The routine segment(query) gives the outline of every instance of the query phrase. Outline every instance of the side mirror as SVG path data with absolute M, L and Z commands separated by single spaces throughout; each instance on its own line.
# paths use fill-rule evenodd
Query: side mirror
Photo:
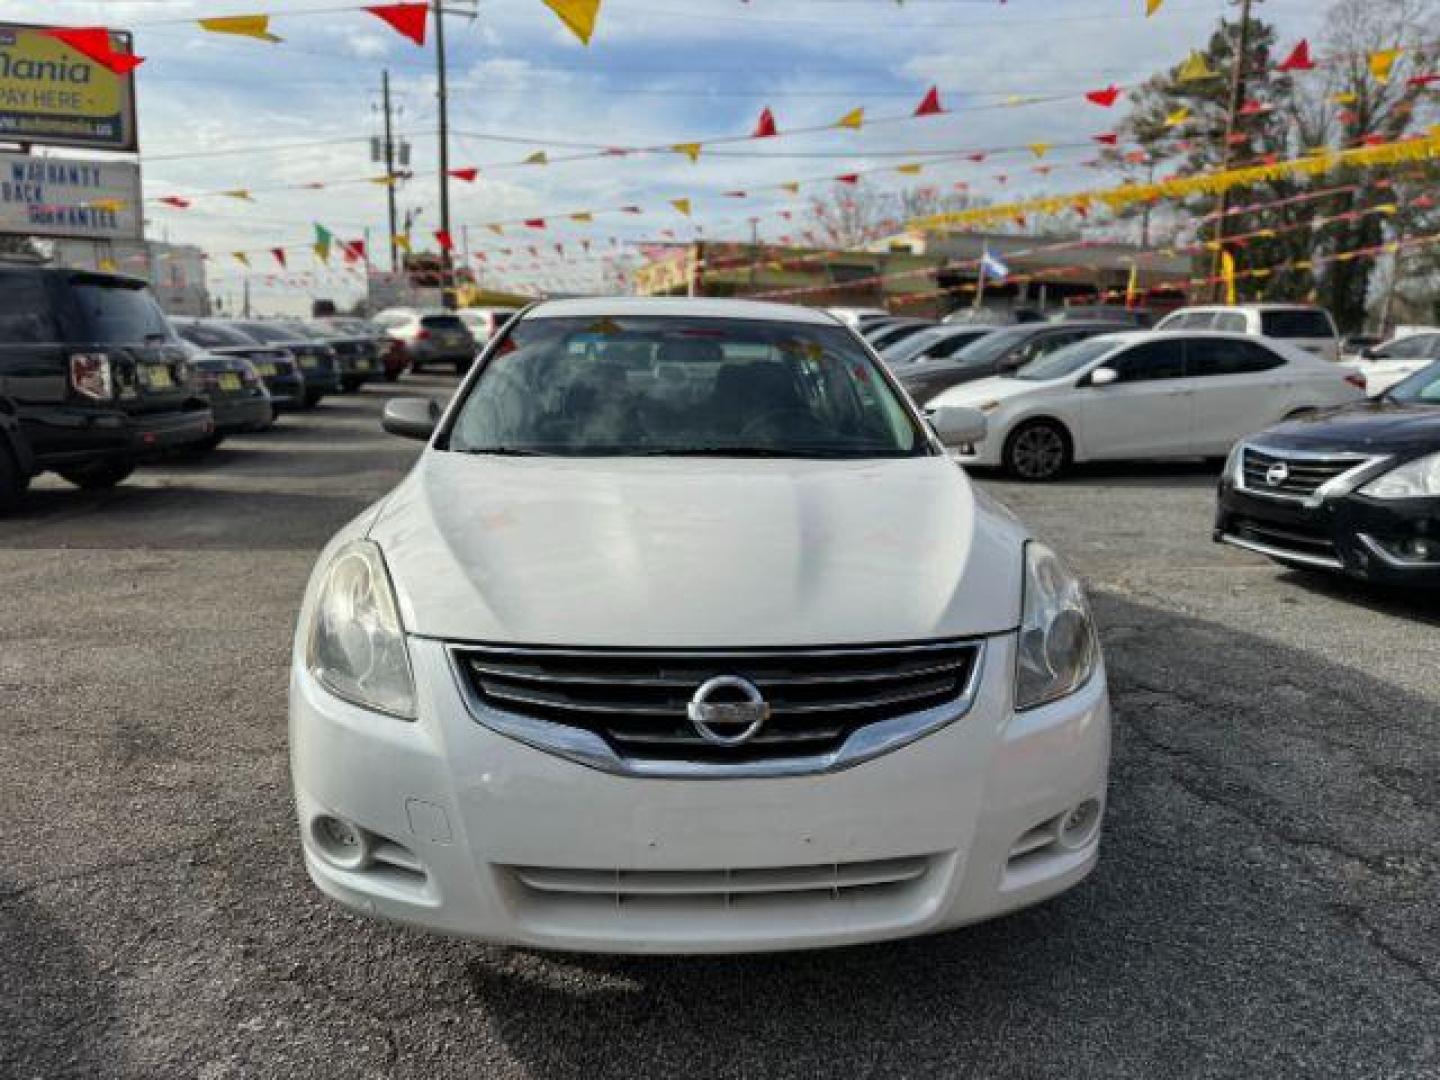
M 950 447 L 977 444 L 984 441 L 988 428 L 988 422 L 984 414 L 977 409 L 966 407 L 940 407 L 929 415 L 930 424 L 943 445 Z
M 1091 372 L 1087 384 L 1093 387 L 1102 387 L 1111 385 L 1117 382 L 1119 378 L 1119 374 L 1115 369 L 1106 367 L 1098 367 Z
M 441 416 L 440 402 L 432 398 L 396 398 L 388 400 L 382 413 L 382 427 L 388 433 L 407 438 L 427 441 L 433 436 Z

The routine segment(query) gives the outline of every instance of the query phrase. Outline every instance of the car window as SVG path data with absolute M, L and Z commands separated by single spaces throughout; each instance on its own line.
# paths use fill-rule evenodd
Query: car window
M 1213 330 L 1235 333 L 1248 333 L 1248 320 L 1242 312 L 1224 312 L 1213 316 Z
M 1179 312 L 1169 317 L 1160 324 L 1158 329 L 1169 330 L 1186 330 L 1209 329 L 1213 327 L 1215 313 L 1192 311 L 1188 312 Z
M 465 452 L 532 453 L 568 456 L 679 455 L 881 458 L 929 454 L 929 443 L 876 362 L 840 326 L 739 319 L 630 317 L 530 319 L 511 324 L 456 414 L 447 448 Z M 640 346 L 651 350 L 652 364 L 623 364 L 640 356 Z
M 204 348 L 213 348 L 251 345 L 252 341 L 243 334 L 223 325 L 206 323 L 182 323 L 175 324 L 176 330 L 182 338 Z
M 465 324 L 458 316 L 450 315 L 427 315 L 420 319 L 421 325 L 427 329 L 449 331 L 462 331 L 466 329 Z
M 1194 378 L 1257 373 L 1284 366 L 1284 358 L 1268 349 L 1251 341 L 1214 338 L 1196 338 L 1186 341 L 1186 373 Z
M 1383 357 L 1398 359 L 1421 359 L 1440 355 L 1440 335 L 1430 335 L 1415 335 L 1399 339 L 1383 347 L 1380 352 Z
M 1117 371 L 1118 382 L 1133 383 L 1183 378 L 1185 374 L 1183 342 L 1178 339 L 1140 344 L 1109 359 L 1105 365 Z
M 939 328 L 928 328 L 902 341 L 889 343 L 879 350 L 883 358 L 888 362 L 894 364 L 908 363 L 919 358 L 923 355 L 931 355 L 931 347 L 943 339 L 945 331 Z
M 1387 399 L 1410 403 L 1440 405 L 1440 364 L 1434 364 L 1412 375 L 1392 388 L 1383 396 Z
M 988 334 L 989 330 L 975 330 L 951 334 L 941 340 L 925 352 L 929 358 L 941 359 L 949 358 Z
M 1038 335 L 1019 351 L 1025 363 L 1029 363 L 1047 356 L 1077 342 L 1085 340 L 1095 335 L 1093 331 L 1070 331 L 1066 332 Z
M 1264 336 L 1280 339 L 1327 339 L 1335 337 L 1335 331 L 1328 315 L 1322 311 L 1310 309 L 1264 311 L 1261 316 L 1261 328 Z
M 59 337 L 52 317 L 43 280 L 37 274 L 15 273 L 0 273 L 0 344 L 33 343 L 54 341 Z
M 71 290 L 78 305 L 87 338 L 100 343 L 137 343 L 152 339 L 171 340 L 174 335 L 160 307 L 146 287 L 118 282 L 107 278 L 78 276 L 71 279 Z

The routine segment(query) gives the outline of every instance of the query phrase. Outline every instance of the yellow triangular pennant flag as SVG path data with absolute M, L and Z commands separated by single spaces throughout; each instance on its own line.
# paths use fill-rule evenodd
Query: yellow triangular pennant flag
M 1388 84 L 1392 72 L 1396 62 L 1403 53 L 1403 49 L 1394 49 L 1382 50 L 1371 53 L 1368 58 L 1368 64 L 1373 77 L 1382 84 Z
M 1029 149 L 1034 153 L 1036 157 L 1042 159 L 1047 155 L 1051 148 L 1051 144 L 1040 142 L 1029 144 Z
M 1146 17 L 1150 17 L 1156 14 L 1162 7 L 1164 0 L 1146 0 Z
M 1191 110 L 1187 107 L 1181 107 L 1168 115 L 1165 120 L 1166 127 L 1177 127 L 1183 125 L 1189 118 Z
M 395 234 L 393 239 L 396 247 L 400 250 L 410 254 L 412 249 L 409 235 L 405 233 Z
M 865 109 L 863 107 L 854 109 L 844 115 L 836 124 L 837 127 L 859 130 L 863 127 Z
M 223 192 L 223 194 L 229 197 L 244 201 L 253 201 L 250 191 L 247 189 L 235 189 Z
M 698 142 L 673 144 L 672 148 L 675 152 L 683 154 L 689 158 L 692 163 L 698 161 L 702 148 L 702 144 Z
M 110 272 L 115 272 L 118 268 L 117 263 L 113 259 L 107 257 L 99 259 L 98 267 L 101 271 Z
M 587 223 L 593 221 L 593 215 L 589 212 L 578 212 L 570 215 L 570 220 L 577 222 L 582 222 Z
M 589 45 L 601 5 L 601 0 L 544 0 L 544 2 L 583 43 Z
M 1191 53 L 1190 57 L 1181 65 L 1178 74 L 1178 81 L 1183 82 L 1200 81 L 1216 77 L 1216 73 L 1210 68 L 1204 55 L 1198 51 Z
M 691 215 L 692 211 L 692 207 L 691 200 L 687 198 L 671 199 L 670 203 L 676 210 L 687 217 Z
M 200 27 L 211 32 L 247 37 L 278 44 L 282 39 L 269 32 L 269 15 L 242 15 L 236 16 L 205 18 L 198 20 Z
M 786 182 L 778 185 L 784 190 L 793 194 L 798 194 L 800 190 L 800 183 L 791 181 L 793 182 Z
M 250 263 L 247 254 L 243 252 L 233 252 L 233 258 L 243 266 L 249 267 Z
M 330 247 L 328 243 L 321 242 L 312 243 L 312 250 L 319 261 L 328 265 L 330 253 Z
M 393 186 L 396 182 L 395 177 L 388 175 L 369 178 L 369 182 L 376 185 L 385 186 Z
M 923 165 L 916 163 L 898 165 L 895 170 L 898 173 L 905 175 L 919 175 L 922 171 Z
M 493 223 L 486 226 L 488 229 L 497 235 L 504 235 L 504 229 L 498 224 L 493 224 Z
M 1353 92 L 1343 92 L 1335 94 L 1330 100 L 1334 104 L 1348 106 L 1358 103 L 1358 95 Z
M 525 158 L 523 164 L 545 165 L 548 164 L 548 158 L 545 151 L 538 151 Z

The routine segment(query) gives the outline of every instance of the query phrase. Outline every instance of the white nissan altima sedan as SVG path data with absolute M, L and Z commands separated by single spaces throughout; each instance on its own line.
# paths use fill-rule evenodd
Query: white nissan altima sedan
M 1046 899 L 1080 882 L 1096 863 L 1106 791 L 1111 728 L 1105 674 L 1082 588 L 1056 555 L 972 486 L 941 444 L 979 441 L 985 422 L 973 409 L 941 410 L 928 426 L 855 334 L 826 313 L 754 302 L 617 299 L 541 302 L 508 324 L 444 410 L 429 401 L 394 401 L 386 409 L 386 429 L 429 441 L 416 467 L 395 490 L 341 531 L 321 554 L 298 620 L 290 693 L 291 764 L 305 863 L 317 886 L 347 907 L 378 917 L 491 941 L 565 950 L 697 953 L 808 948 L 914 935 L 972 923 Z
M 930 399 L 926 408 L 975 407 L 987 416 L 988 428 L 984 440 L 961 446 L 957 456 L 963 463 L 1001 467 L 1022 480 L 1050 480 L 1078 461 L 1225 457 L 1237 441 L 1295 415 L 1364 399 L 1364 379 L 1352 370 L 1285 343 L 1234 333 L 1182 332 L 1125 332 L 1093 338 L 1061 349 L 1013 373 L 957 386 Z

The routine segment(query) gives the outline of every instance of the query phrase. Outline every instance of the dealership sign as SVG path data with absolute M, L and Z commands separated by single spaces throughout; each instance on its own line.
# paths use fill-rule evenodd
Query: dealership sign
M 129 152 L 137 149 L 132 75 L 119 75 L 44 33 L 45 27 L 0 23 L 0 140 Z M 112 46 L 119 52 L 131 50 L 129 34 L 112 32 Z
M 0 234 L 119 240 L 138 240 L 142 234 L 142 219 L 139 165 L 129 162 L 41 157 L 10 153 L 0 154 Z

